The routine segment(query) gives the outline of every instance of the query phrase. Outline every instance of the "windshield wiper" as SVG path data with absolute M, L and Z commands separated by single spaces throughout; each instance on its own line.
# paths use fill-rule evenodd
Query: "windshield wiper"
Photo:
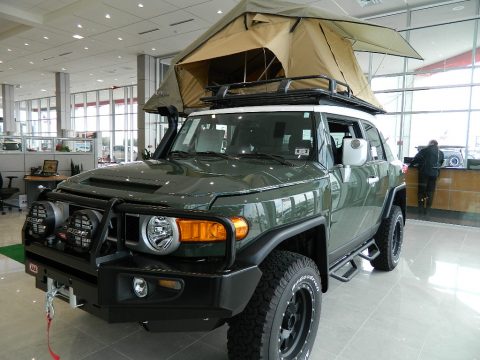
M 226 159 L 233 159 L 233 157 L 228 155 L 224 153 L 220 153 L 212 151 L 204 151 L 202 152 L 196 152 L 195 155 L 202 155 L 213 156 L 220 157 Z
M 293 166 L 294 166 L 294 164 L 286 160 L 283 156 L 279 155 L 265 153 L 259 152 L 256 152 L 252 153 L 245 153 L 239 154 L 236 156 L 241 157 L 249 157 L 266 158 L 277 161 L 278 162 L 284 165 Z

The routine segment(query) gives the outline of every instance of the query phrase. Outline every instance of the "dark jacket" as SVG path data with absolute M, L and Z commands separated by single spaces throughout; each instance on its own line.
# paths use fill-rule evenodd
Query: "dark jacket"
M 443 152 L 439 150 L 438 146 L 434 145 L 430 145 L 425 148 L 421 149 L 416 155 L 409 166 L 414 166 L 418 167 L 420 173 L 424 175 L 429 176 L 438 177 L 439 173 L 439 167 L 443 164 L 444 158 Z

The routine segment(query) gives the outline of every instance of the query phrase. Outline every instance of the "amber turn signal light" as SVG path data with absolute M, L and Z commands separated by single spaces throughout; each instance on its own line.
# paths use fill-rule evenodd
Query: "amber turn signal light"
M 226 241 L 226 228 L 220 223 L 212 221 L 187 219 L 177 219 L 176 221 L 179 229 L 180 239 L 181 242 L 205 242 Z M 248 233 L 248 224 L 244 218 L 240 217 L 232 217 L 231 220 L 235 228 L 236 240 L 241 240 L 245 238 Z

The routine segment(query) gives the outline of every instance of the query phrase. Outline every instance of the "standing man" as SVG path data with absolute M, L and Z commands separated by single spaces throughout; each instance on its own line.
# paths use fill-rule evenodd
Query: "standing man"
M 431 140 L 426 148 L 421 149 L 416 155 L 410 165 L 418 167 L 418 204 L 419 212 L 426 214 L 428 209 L 430 209 L 433 201 L 433 198 L 436 185 L 436 180 L 439 174 L 439 167 L 443 164 L 444 158 L 443 152 L 439 150 L 437 140 Z

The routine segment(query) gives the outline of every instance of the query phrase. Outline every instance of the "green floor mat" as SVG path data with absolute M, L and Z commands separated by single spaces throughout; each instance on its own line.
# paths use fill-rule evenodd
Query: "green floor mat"
M 0 254 L 2 254 L 10 258 L 19 262 L 23 263 L 25 262 L 24 253 L 24 248 L 23 244 L 14 244 L 16 245 L 12 245 L 1 247 L 0 248 Z

